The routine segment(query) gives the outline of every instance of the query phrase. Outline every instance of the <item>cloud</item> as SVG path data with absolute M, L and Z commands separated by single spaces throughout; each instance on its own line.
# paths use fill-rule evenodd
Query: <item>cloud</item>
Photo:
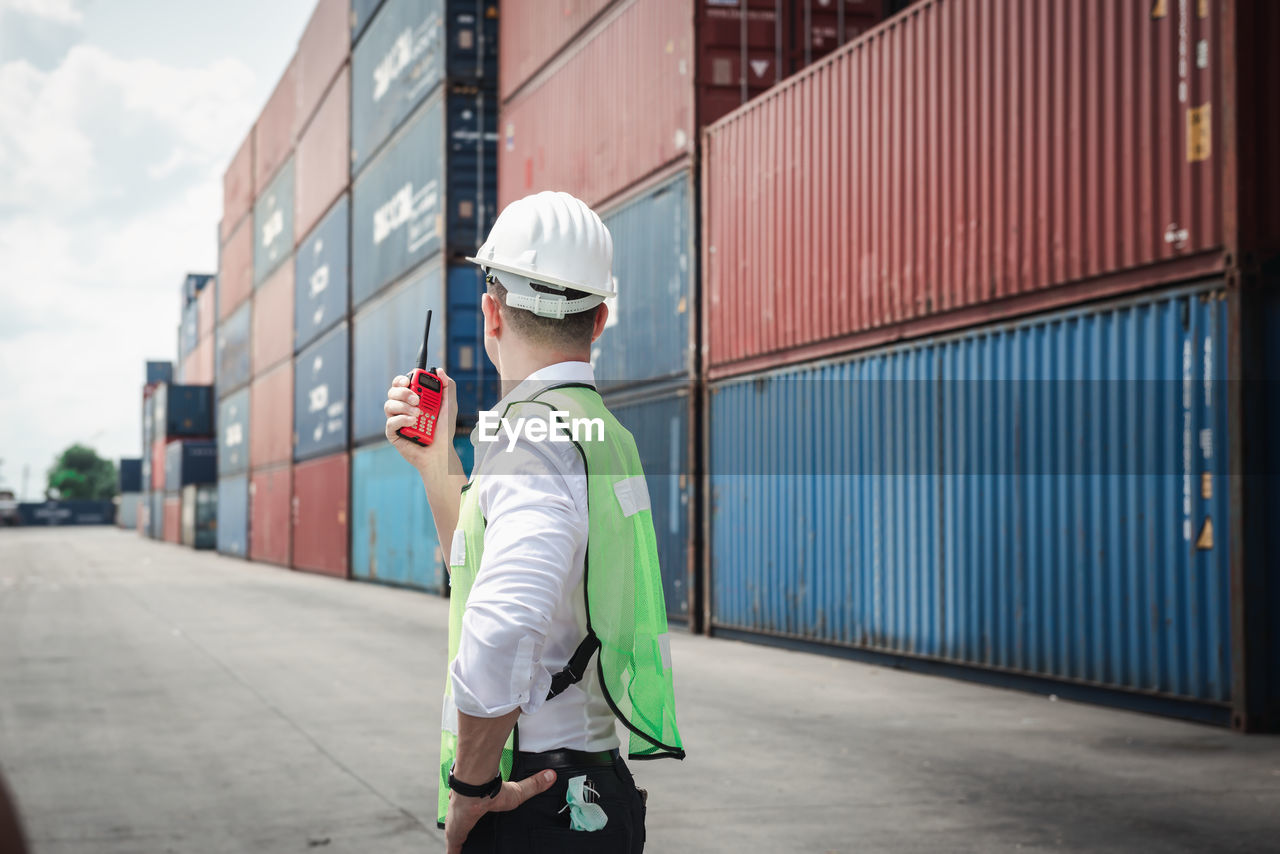
M 60 23 L 77 25 L 83 22 L 83 15 L 72 0 L 0 0 L 0 13 L 11 12 Z
M 88 439 L 108 456 L 138 455 L 143 359 L 175 356 L 179 285 L 186 271 L 216 269 L 216 226 L 221 207 L 221 175 L 256 112 L 253 74 L 239 61 L 222 60 L 197 68 L 174 67 L 146 59 L 121 59 L 91 45 L 74 46 L 55 68 L 45 71 L 21 60 L 0 64 L 0 207 L 0 454 L 6 461 L 0 476 L 17 486 L 22 465 L 30 465 L 32 493 L 43 487 L 43 474 L 55 454 L 77 439 Z

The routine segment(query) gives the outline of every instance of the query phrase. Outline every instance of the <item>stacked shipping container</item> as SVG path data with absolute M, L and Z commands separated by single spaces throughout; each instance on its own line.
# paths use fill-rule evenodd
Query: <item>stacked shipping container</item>
M 1277 35 L 1276 14 L 1257 3 L 1118 5 L 1097 17 L 1075 4 L 926 0 L 708 129 L 703 140 L 703 359 L 710 385 L 707 418 L 710 481 L 707 622 L 714 631 L 822 644 L 1123 692 L 1123 702 L 1169 701 L 1168 711 L 1250 726 L 1238 663 L 1243 647 L 1257 646 L 1227 603 L 1257 575 L 1237 562 L 1224 475 L 1239 466 L 1239 391 L 1222 380 L 1248 370 L 1228 302 L 1245 292 L 1233 267 L 1275 237 L 1242 244 L 1238 214 L 1256 179 L 1241 169 L 1240 128 L 1260 128 L 1248 56 Z M 1007 318 L 1141 290 L 1141 297 L 1010 323 Z M 850 356 L 853 350 L 968 327 L 964 334 Z M 1149 290 L 1216 274 L 1227 278 L 1181 290 Z

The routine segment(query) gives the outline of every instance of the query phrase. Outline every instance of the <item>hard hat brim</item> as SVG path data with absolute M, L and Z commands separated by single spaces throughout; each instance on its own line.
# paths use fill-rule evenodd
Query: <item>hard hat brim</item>
M 605 297 L 616 297 L 616 291 L 611 288 L 602 288 L 585 283 L 568 281 L 498 261 L 492 260 L 486 260 L 473 256 L 467 256 L 466 260 L 484 268 L 493 269 L 507 272 L 524 277 L 536 282 L 559 287 L 577 290 L 588 294 Z

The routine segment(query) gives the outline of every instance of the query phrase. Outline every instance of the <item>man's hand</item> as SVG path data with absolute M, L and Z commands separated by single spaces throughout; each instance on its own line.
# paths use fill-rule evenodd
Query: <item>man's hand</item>
M 415 426 L 421 413 L 418 396 L 411 391 L 408 376 L 400 375 L 395 377 L 384 404 L 384 412 L 387 416 L 385 435 L 391 443 L 406 460 L 422 473 L 443 468 L 447 473 L 457 417 L 457 404 L 456 385 L 442 369 L 437 371 L 442 383 L 441 406 L 435 431 L 436 438 L 429 447 L 423 447 L 400 436 L 397 431 L 402 428 Z
M 557 774 L 551 770 L 545 770 L 518 782 L 512 781 L 504 782 L 501 791 L 493 798 L 474 798 L 462 796 L 455 792 L 450 792 L 445 831 L 448 854 L 461 854 L 463 843 L 480 818 L 487 812 L 503 812 L 515 809 L 532 797 L 548 790 L 554 783 Z

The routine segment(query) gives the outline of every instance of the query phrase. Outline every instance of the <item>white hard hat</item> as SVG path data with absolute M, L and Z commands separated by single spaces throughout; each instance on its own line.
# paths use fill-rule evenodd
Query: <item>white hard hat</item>
M 544 191 L 513 202 L 502 211 L 479 252 L 467 259 L 490 271 L 498 271 L 497 278 L 508 291 L 506 301 L 509 307 L 528 310 L 543 317 L 559 318 L 596 307 L 606 298 L 616 295 L 615 283 L 611 274 L 612 240 L 608 229 L 586 204 L 568 193 Z M 568 301 L 565 295 L 541 293 L 533 289 L 534 282 L 559 290 L 569 288 L 584 292 L 590 296 Z

